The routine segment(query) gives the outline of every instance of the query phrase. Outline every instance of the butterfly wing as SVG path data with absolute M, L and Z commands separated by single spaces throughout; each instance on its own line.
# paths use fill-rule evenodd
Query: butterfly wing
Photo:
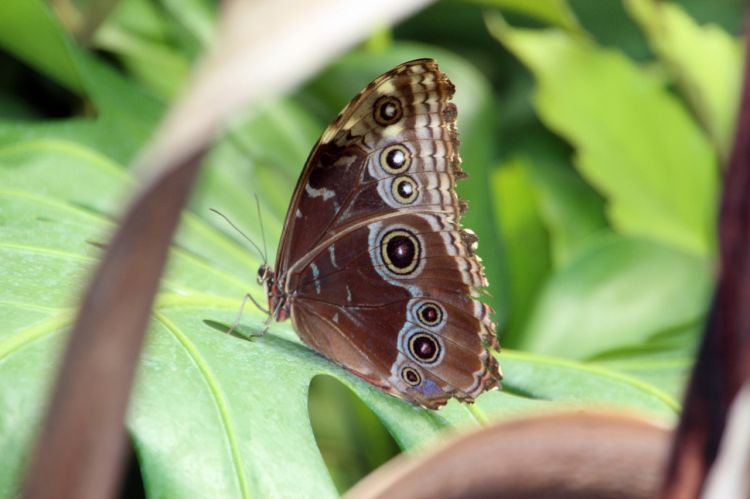
M 409 180 L 439 183 L 439 189 L 422 192 L 401 199 L 411 199 L 411 206 L 418 206 L 422 209 L 443 209 L 444 204 L 458 210 L 458 201 L 453 189 L 455 176 L 462 176 L 455 125 L 456 107 L 448 102 L 455 89 L 432 59 L 420 59 L 404 63 L 374 80 L 350 102 L 325 131 L 311 153 L 298 181 L 286 219 L 284 232 L 276 259 L 277 273 L 283 273 L 304 259 L 313 248 L 340 232 L 341 227 L 359 220 L 368 220 L 385 213 L 402 209 L 406 205 L 395 200 L 384 202 L 381 193 L 388 190 L 405 193 L 410 189 Z M 391 164 L 390 173 L 382 172 L 379 165 L 381 158 Z M 429 193 L 441 195 L 442 199 L 424 199 Z
M 474 253 L 477 238 L 459 225 L 463 207 L 454 190 L 456 180 L 465 175 L 460 167 L 455 106 L 449 102 L 455 88 L 431 59 L 406 62 L 375 80 L 351 102 L 324 133 L 310 157 L 296 189 L 277 260 L 278 271 L 295 328 L 304 341 L 323 354 L 388 392 L 428 407 L 437 407 L 453 396 L 468 401 L 500 381 L 498 366 L 487 347 L 496 347 L 495 326 L 489 316 L 489 308 L 476 298 L 476 290 L 486 285 L 481 261 Z
M 445 234 L 457 236 L 451 217 L 437 213 L 405 213 L 359 227 L 329 246 L 330 250 L 315 256 L 305 270 L 294 274 L 290 284 L 297 292 L 291 308 L 291 316 L 300 337 L 314 348 L 367 380 L 400 397 L 428 407 L 437 407 L 451 397 L 470 402 L 483 391 L 498 384 L 499 376 L 497 364 L 487 346 L 496 346 L 495 331 L 488 307 L 472 295 L 472 290 L 485 284 L 482 266 L 467 245 L 456 236 L 446 248 Z

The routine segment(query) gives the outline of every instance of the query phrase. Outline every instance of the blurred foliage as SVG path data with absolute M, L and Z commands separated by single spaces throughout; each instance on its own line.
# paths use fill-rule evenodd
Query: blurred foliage
M 468 427 L 530 411 L 564 407 L 622 407 L 668 421 L 675 415 L 711 294 L 715 256 L 715 218 L 721 169 L 731 146 L 741 70 L 741 1 L 571 0 L 476 0 L 439 2 L 342 56 L 296 93 L 267 102 L 261 110 L 239 110 L 211 151 L 174 247 L 142 363 L 128 424 L 148 496 L 334 495 L 400 450 L 429 446 L 449 427 Z M 472 408 L 453 402 L 436 413 L 413 407 L 381 393 L 309 351 L 297 341 L 288 324 L 274 325 L 269 336 L 252 342 L 224 335 L 210 325 L 231 323 L 245 291 L 264 300 L 254 276 L 261 259 L 241 237 L 207 211 L 218 208 L 256 240 L 261 239 L 253 192 L 260 196 L 267 240 L 274 249 L 295 181 L 309 151 L 328 121 L 370 80 L 396 64 L 415 57 L 434 57 L 456 85 L 464 164 L 471 177 L 458 187 L 471 206 L 464 223 L 478 232 L 491 286 L 488 297 L 500 321 L 504 391 L 484 394 Z M 13 497 L 79 291 L 134 183 L 130 165 L 214 36 L 216 7 L 210 0 L 121 0 L 106 19 L 88 19 L 65 0 L 51 3 L 59 15 L 39 0 L 5 0 L 0 6 L 0 305 L 5 320 L 0 337 L 0 497 Z M 248 310 L 240 332 L 261 328 L 262 314 Z M 68 30 L 94 28 L 83 49 Z

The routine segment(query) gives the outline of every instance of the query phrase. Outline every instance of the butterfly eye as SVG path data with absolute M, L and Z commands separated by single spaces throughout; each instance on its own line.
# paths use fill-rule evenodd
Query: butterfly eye
M 400 120 L 403 115 L 403 112 L 401 102 L 397 98 L 390 96 L 382 96 L 375 102 L 373 110 L 373 117 L 378 124 L 382 126 L 388 126 L 394 124 Z
M 267 266 L 264 264 L 259 267 L 257 274 L 257 283 L 262 284 L 266 278 L 267 270 Z
M 427 326 L 434 326 L 440 323 L 443 317 L 443 311 L 436 303 L 428 302 L 421 305 L 417 311 L 418 318 L 421 323 Z
M 408 231 L 399 229 L 388 232 L 381 241 L 381 255 L 387 267 L 391 272 L 402 275 L 411 273 L 416 267 L 419 261 L 420 253 L 420 246 L 416 237 Z
M 381 154 L 380 159 L 381 166 L 388 174 L 398 174 L 407 171 L 411 162 L 411 156 L 407 148 L 400 144 L 394 144 L 384 149 Z
M 414 202 L 418 194 L 416 182 L 409 177 L 404 175 L 395 178 L 392 184 L 392 193 L 397 202 L 404 204 L 410 204 Z
M 415 386 L 421 384 L 421 376 L 417 370 L 411 367 L 406 366 L 401 371 L 401 377 L 405 382 L 411 386 Z

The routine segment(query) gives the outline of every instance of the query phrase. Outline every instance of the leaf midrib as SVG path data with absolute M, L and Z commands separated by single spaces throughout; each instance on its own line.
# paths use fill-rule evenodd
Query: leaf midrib
M 245 473 L 235 428 L 230 417 L 228 404 L 216 378 L 208 363 L 195 346 L 180 330 L 177 326 L 162 313 L 155 311 L 154 316 L 166 328 L 171 332 L 198 368 L 199 372 L 209 388 L 209 392 L 213 396 L 228 443 L 232 460 L 242 497 L 246 499 L 250 497 L 247 478 Z

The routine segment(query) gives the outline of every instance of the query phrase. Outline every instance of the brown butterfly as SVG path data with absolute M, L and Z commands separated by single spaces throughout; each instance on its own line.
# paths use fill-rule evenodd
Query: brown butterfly
M 477 298 L 477 290 L 487 284 L 480 258 L 476 255 L 477 237 L 469 230 L 461 228 L 460 217 L 467 205 L 455 195 L 455 182 L 467 175 L 461 170 L 456 127 L 457 107 L 450 102 L 455 87 L 431 59 L 420 59 L 401 64 L 374 80 L 346 106 L 324 133 L 312 151 L 300 176 L 286 218 L 274 270 L 264 264 L 258 272 L 268 296 L 271 319 L 281 321 L 290 318 L 300 338 L 313 349 L 384 391 L 411 402 L 435 409 L 453 397 L 470 403 L 484 391 L 497 386 L 501 377 L 497 362 L 489 350 L 499 348 L 490 308 Z

